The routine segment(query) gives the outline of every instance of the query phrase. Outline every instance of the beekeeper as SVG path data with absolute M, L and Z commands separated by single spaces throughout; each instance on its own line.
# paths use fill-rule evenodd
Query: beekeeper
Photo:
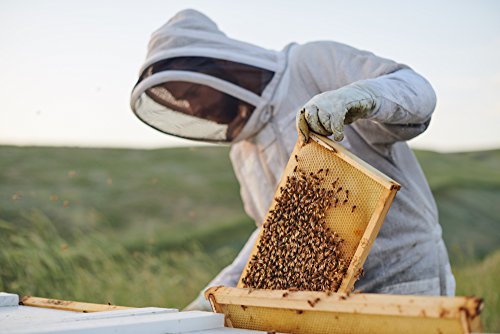
M 140 77 L 132 92 L 131 107 L 138 118 L 155 129 L 174 136 L 207 142 L 231 143 L 230 158 L 239 183 L 245 211 L 261 226 L 279 180 L 297 139 L 296 121 L 299 126 L 301 139 L 308 140 L 309 131 L 330 136 L 352 152 L 402 185 L 364 265 L 365 274 L 354 287 L 365 292 L 399 294 L 454 295 L 455 285 L 441 231 L 436 205 L 421 168 L 406 142 L 427 130 L 436 102 L 436 96 L 430 84 L 421 76 L 405 65 L 332 41 L 326 41 L 287 45 L 282 51 L 273 51 L 229 38 L 205 15 L 194 10 L 183 10 L 152 34 L 146 60 L 140 71 Z M 233 263 L 224 269 L 209 285 L 236 286 L 257 235 L 255 231 Z M 201 293 L 188 309 L 205 309 L 208 305 Z

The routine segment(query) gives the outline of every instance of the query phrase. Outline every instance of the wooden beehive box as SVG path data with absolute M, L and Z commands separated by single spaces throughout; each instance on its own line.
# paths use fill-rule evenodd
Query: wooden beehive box
M 338 205 L 330 207 L 325 213 L 325 224 L 332 231 L 336 232 L 343 240 L 342 249 L 343 257 L 349 264 L 348 269 L 337 292 L 347 293 L 351 291 L 374 241 L 378 233 L 394 197 L 400 185 L 396 182 L 355 156 L 340 145 L 322 136 L 311 134 L 311 139 L 305 146 L 298 141 L 287 165 L 265 220 L 265 222 L 276 204 L 276 198 L 280 196 L 280 190 L 285 184 L 288 176 L 298 176 L 299 171 L 307 173 L 316 173 L 322 169 L 322 188 L 334 190 L 339 199 Z M 261 231 L 247 264 L 238 283 L 238 287 L 244 287 L 242 280 L 250 266 L 252 258 L 258 251 L 258 247 L 262 233 Z
M 351 294 L 299 291 L 229 288 L 220 286 L 210 288 L 204 293 L 215 312 L 225 314 L 225 326 L 274 332 L 300 334 L 304 333 L 311 334 L 343 333 L 362 334 L 387 334 L 394 333 L 417 334 L 430 333 L 453 334 L 481 332 L 480 312 L 482 307 L 482 300 L 472 297 L 442 297 L 372 294 Z

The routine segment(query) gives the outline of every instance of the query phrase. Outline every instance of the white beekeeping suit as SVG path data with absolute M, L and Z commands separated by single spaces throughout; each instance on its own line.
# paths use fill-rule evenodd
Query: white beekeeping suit
M 288 45 L 280 53 L 228 38 L 208 17 L 194 10 L 184 10 L 176 15 L 152 35 L 146 61 L 141 70 L 141 76 L 132 93 L 131 106 L 137 116 L 147 124 L 161 131 L 181 137 L 207 141 L 228 142 L 232 144 L 230 156 L 241 190 L 241 195 L 246 211 L 260 227 L 269 207 L 276 187 L 297 139 L 295 124 L 296 113 L 313 98 L 324 92 L 342 92 L 343 87 L 363 87 L 377 97 L 376 107 L 344 128 L 344 138 L 340 143 L 349 150 L 402 185 L 365 263 L 365 274 L 354 287 L 365 292 L 408 294 L 454 295 L 454 283 L 445 246 L 442 239 L 436 205 L 420 166 L 406 142 L 426 130 L 435 106 L 435 95 L 429 83 L 409 67 L 339 43 L 327 41 Z M 254 233 L 233 263 L 223 270 L 210 284 L 236 285 L 258 233 Z

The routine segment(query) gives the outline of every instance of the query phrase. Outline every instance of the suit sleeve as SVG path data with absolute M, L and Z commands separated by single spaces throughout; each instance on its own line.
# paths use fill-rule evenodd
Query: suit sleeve
M 311 55 L 308 62 L 302 55 L 302 61 L 306 62 L 306 72 L 310 80 L 314 81 L 319 93 L 336 89 L 357 82 L 369 85 L 376 92 L 381 102 L 379 108 L 366 120 L 357 121 L 354 125 L 358 131 L 362 131 L 365 138 L 373 144 L 390 144 L 395 142 L 408 140 L 418 135 L 427 129 L 436 104 L 436 96 L 433 89 L 427 80 L 407 66 L 375 55 L 372 53 L 360 50 L 336 42 L 315 42 L 307 45 L 306 52 Z M 358 122 L 363 124 L 360 126 L 355 126 Z

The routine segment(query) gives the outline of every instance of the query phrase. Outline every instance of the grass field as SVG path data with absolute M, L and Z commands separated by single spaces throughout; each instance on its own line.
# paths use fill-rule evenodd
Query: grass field
M 229 264 L 254 228 L 254 224 L 244 213 L 239 195 L 239 188 L 229 163 L 227 147 L 184 148 L 153 150 L 0 147 L 0 291 L 92 302 L 140 306 L 182 307 L 187 304 L 222 267 Z M 430 183 L 438 204 L 443 231 L 458 284 L 457 293 L 463 295 L 476 295 L 486 298 L 486 307 L 483 316 L 488 331 L 500 331 L 500 287 L 495 281 L 500 271 L 500 150 L 480 152 L 444 154 L 425 151 L 416 152 Z

